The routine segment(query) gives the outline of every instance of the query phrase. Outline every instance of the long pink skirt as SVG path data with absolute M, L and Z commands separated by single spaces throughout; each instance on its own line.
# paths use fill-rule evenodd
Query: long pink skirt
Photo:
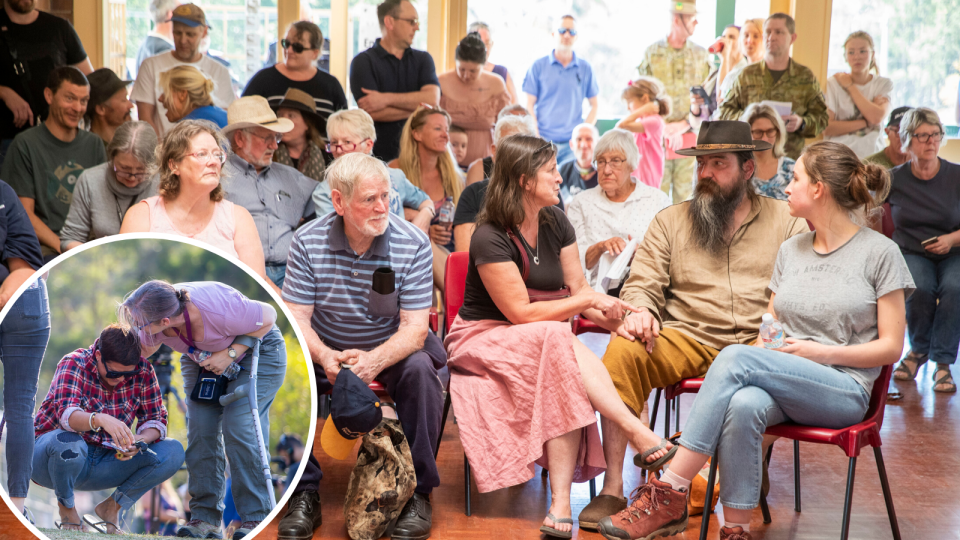
M 534 463 L 550 469 L 543 443 L 571 431 L 581 429 L 581 441 L 573 482 L 584 482 L 602 473 L 606 467 L 594 410 L 588 399 L 574 351 L 569 323 L 541 322 L 517 325 L 495 321 L 465 321 L 457 317 L 445 341 L 450 369 L 452 400 L 463 446 L 472 468 L 480 492 L 487 492 L 525 482 L 534 476 Z

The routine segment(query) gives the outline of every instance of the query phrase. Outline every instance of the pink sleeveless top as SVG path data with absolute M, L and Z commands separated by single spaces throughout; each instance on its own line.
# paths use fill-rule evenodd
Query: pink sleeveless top
M 191 235 L 186 234 L 177 229 L 167 213 L 163 200 L 160 196 L 153 196 L 144 200 L 150 210 L 150 232 L 165 233 L 182 236 L 207 243 L 228 253 L 234 257 L 238 256 L 234 243 L 235 233 L 235 211 L 233 202 L 223 200 L 215 204 L 215 210 L 212 218 L 205 228 L 197 234 Z

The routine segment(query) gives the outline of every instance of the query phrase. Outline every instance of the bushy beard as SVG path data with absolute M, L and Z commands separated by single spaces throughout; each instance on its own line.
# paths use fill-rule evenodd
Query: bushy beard
M 698 180 L 688 212 L 692 225 L 691 233 L 694 241 L 697 246 L 712 255 L 719 255 L 728 247 L 727 232 L 737 209 L 745 197 L 752 193 L 749 189 L 749 182 L 741 174 L 736 185 L 727 192 L 723 191 L 717 183 L 711 179 L 704 179 Z

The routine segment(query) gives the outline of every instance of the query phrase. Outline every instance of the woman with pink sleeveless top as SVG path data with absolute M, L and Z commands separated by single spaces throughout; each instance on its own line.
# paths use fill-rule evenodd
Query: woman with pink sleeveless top
M 158 163 L 160 171 L 159 195 L 144 200 L 130 208 L 123 220 L 120 233 L 146 232 L 165 233 L 191 238 L 209 244 L 237 258 L 262 276 L 266 277 L 263 249 L 252 217 L 246 209 L 224 199 L 224 192 L 220 182 L 221 168 L 226 158 L 227 143 L 222 134 L 206 121 L 184 120 L 174 126 L 164 137 L 160 147 Z

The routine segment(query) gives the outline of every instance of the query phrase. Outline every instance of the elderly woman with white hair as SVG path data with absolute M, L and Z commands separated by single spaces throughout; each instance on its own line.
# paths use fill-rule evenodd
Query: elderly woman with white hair
M 336 159 L 351 153 L 360 153 L 370 155 L 377 137 L 372 117 L 362 108 L 336 111 L 326 121 L 327 139 L 326 150 Z M 401 169 L 388 168 L 391 183 L 390 196 L 390 212 L 405 218 L 428 234 L 430 222 L 435 214 L 434 205 L 427 194 L 412 184 Z M 322 217 L 334 211 L 334 207 L 331 198 L 331 184 L 323 180 L 315 189 L 312 197 L 315 205 L 317 217 Z
M 72 203 L 60 235 L 62 252 L 75 248 L 86 242 L 103 237 L 118 234 L 126 211 L 140 201 L 157 194 L 159 176 L 153 172 L 156 163 L 155 152 L 158 142 L 157 136 L 150 124 L 141 121 L 124 123 L 116 131 L 114 137 L 106 149 L 108 161 L 83 172 L 75 185 Z
M 582 267 L 589 283 L 598 283 L 598 267 L 602 255 L 608 253 L 613 256 L 619 255 L 631 239 L 642 240 L 648 226 L 658 212 L 671 204 L 670 198 L 663 191 L 639 182 L 630 173 L 636 169 L 640 159 L 634 136 L 626 130 L 614 129 L 605 133 L 599 140 L 595 149 L 595 163 L 598 174 L 598 186 L 585 190 L 572 200 L 566 213 L 575 231 Z M 609 293 L 618 296 L 619 290 L 618 286 Z
M 906 314 L 911 350 L 895 370 L 894 378 L 901 381 L 913 380 L 921 366 L 930 359 L 937 364 L 933 377 L 935 392 L 952 393 L 957 389 L 949 368 L 955 363 L 960 342 L 960 260 L 960 166 L 937 156 L 944 139 L 944 128 L 936 112 L 928 108 L 917 108 L 906 113 L 900 123 L 899 135 L 902 141 L 902 150 L 910 156 L 910 161 L 891 170 L 892 184 L 888 199 L 895 228 L 893 239 L 900 248 L 917 288 L 906 302 Z
M 762 140 L 771 144 L 773 148 L 753 152 L 757 164 L 754 176 L 751 180 L 754 189 L 757 194 L 781 200 L 787 200 L 786 188 L 793 178 L 795 160 L 785 155 L 786 127 L 780 115 L 770 105 L 755 103 L 748 106 L 741 117 L 741 121 L 748 123 L 751 127 L 751 133 L 754 140 Z

